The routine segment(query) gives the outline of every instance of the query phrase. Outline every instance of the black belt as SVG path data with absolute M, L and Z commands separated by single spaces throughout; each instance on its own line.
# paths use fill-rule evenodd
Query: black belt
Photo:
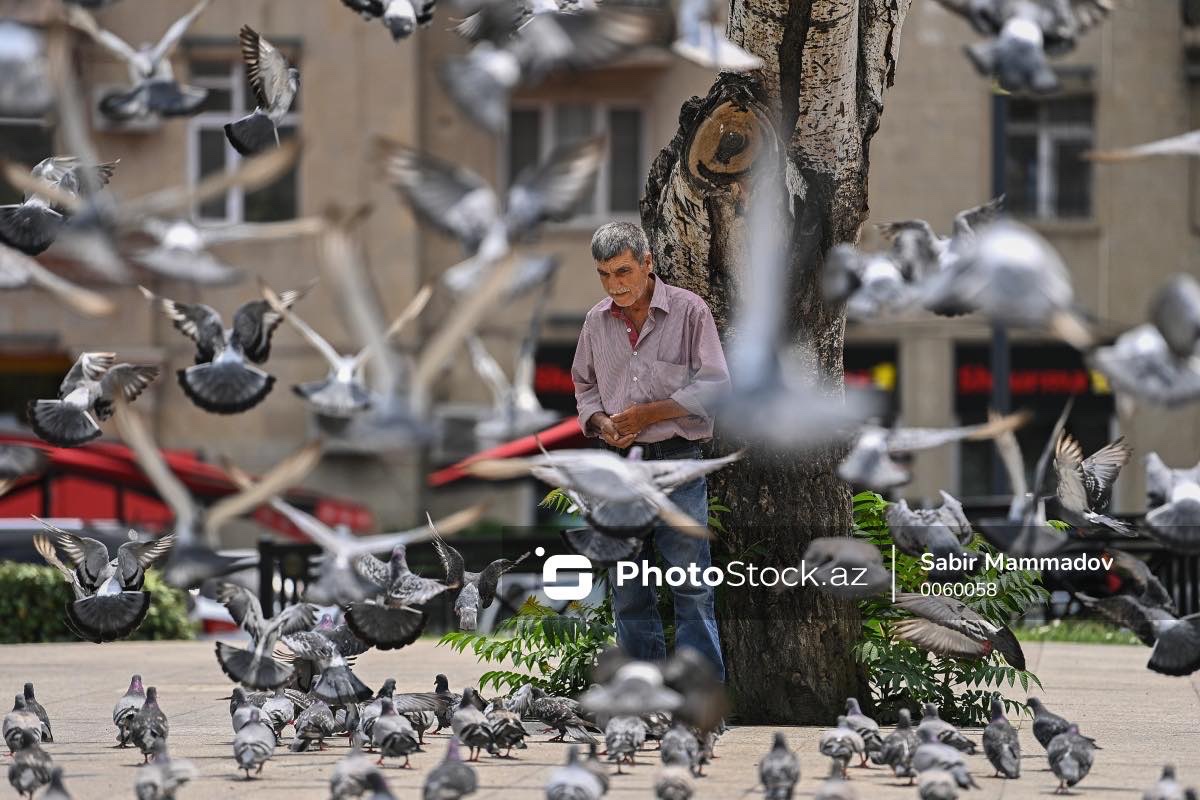
M 702 440 L 690 440 L 680 436 L 675 436 L 662 441 L 650 443 L 635 442 L 630 448 L 616 448 L 601 440 L 602 446 L 611 451 L 625 457 L 633 447 L 641 447 L 643 460 L 660 460 L 673 458 L 681 453 L 701 445 Z

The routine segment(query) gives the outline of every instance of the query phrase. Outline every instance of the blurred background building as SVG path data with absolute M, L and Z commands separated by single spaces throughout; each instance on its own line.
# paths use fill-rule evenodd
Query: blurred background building
M 175 73 L 211 91 L 203 112 L 190 119 L 116 127 L 96 124 L 95 139 L 102 157 L 122 159 L 110 190 L 125 197 L 232 168 L 238 160 L 221 128 L 252 105 L 236 43 L 237 28 L 247 23 L 284 49 L 301 71 L 301 93 L 283 132 L 302 137 L 306 146 L 298 167 L 277 184 L 250 194 L 235 190 L 194 210 L 198 219 L 215 222 L 272 221 L 371 204 L 362 237 L 382 318 L 398 313 L 419 288 L 462 257 L 456 243 L 419 228 L 382 178 L 371 156 L 373 137 L 383 134 L 474 170 L 500 186 L 560 142 L 604 130 L 611 148 L 592 200 L 573 221 L 548 228 L 536 248 L 563 257 L 537 353 L 536 389 L 546 407 L 574 413 L 569 367 L 582 315 L 602 296 L 587 246 L 594 227 L 611 219 L 635 219 L 649 162 L 674 133 L 681 101 L 707 91 L 712 75 L 670 57 L 634 55 L 613 68 L 549 82 L 514 99 L 507 140 L 492 139 L 460 115 L 438 84 L 438 63 L 464 46 L 451 31 L 450 11 L 440 7 L 432 27 L 396 45 L 380 24 L 360 19 L 335 0 L 214 0 L 175 54 Z M 1200 273 L 1200 165 L 1182 159 L 1095 166 L 1079 158 L 1086 149 L 1140 143 L 1200 127 L 1200 0 L 1169 0 L 1123 5 L 1062 62 L 1062 92 L 1040 97 L 1000 96 L 968 66 L 961 48 L 973 37 L 966 24 L 930 0 L 915 0 L 903 32 L 899 70 L 871 154 L 870 223 L 922 217 L 947 234 L 955 212 L 1005 190 L 1010 211 L 1042 231 L 1069 263 L 1079 300 L 1108 335 L 1141 320 L 1153 288 L 1175 272 Z M 120 313 L 107 319 L 81 319 L 35 291 L 0 294 L 0 428 L 21 427 L 27 399 L 52 394 L 79 351 L 100 348 L 163 364 L 164 377 L 140 402 L 163 446 L 195 450 L 209 460 L 223 454 L 250 468 L 265 468 L 311 432 L 305 409 L 287 387 L 324 373 L 324 362 L 285 325 L 277 332 L 269 367 L 279 384 L 262 406 L 229 418 L 206 414 L 183 399 L 173 373 L 191 362 L 191 344 L 131 288 L 118 290 Z M 846 347 L 846 381 L 874 386 L 887 396 L 892 417 L 917 426 L 982 421 L 991 396 L 990 331 L 982 322 L 932 320 L 849 328 Z M 1142 454 L 1155 449 L 1172 465 L 1191 463 L 1200 434 L 1200 409 L 1146 410 L 1121 420 L 1103 378 L 1087 370 L 1075 350 L 1031 336 L 1012 337 L 1011 402 L 1039 416 L 1020 436 L 1031 461 L 1067 396 L 1078 395 L 1070 427 L 1089 451 L 1120 432 L 1138 452 L 1117 486 L 1115 510 L 1132 512 L 1142 507 Z M 447 508 L 480 493 L 493 497 L 492 517 L 511 524 L 532 521 L 538 496 L 533 486 L 500 490 L 457 482 L 431 493 L 423 475 L 471 452 L 468 409 L 491 401 L 464 354 L 438 385 L 440 412 L 456 435 L 428 458 L 404 453 L 332 452 L 308 484 L 370 505 L 380 525 L 414 524 L 425 507 Z M 227 315 L 257 293 L 256 274 L 278 289 L 302 285 L 319 274 L 317 244 L 305 241 L 223 247 L 221 254 L 248 274 L 239 285 L 200 288 L 146 277 L 155 292 L 184 301 L 202 300 Z M 991 447 L 970 445 L 921 454 L 906 497 L 934 497 L 941 487 L 968 498 L 988 495 L 993 487 Z M 193 0 L 127 0 L 98 14 L 99 22 L 131 43 L 157 39 Z M 0 155 L 29 165 L 58 150 L 52 119 L 1 119 Z M 296 309 L 340 349 L 355 349 L 354 325 L 323 286 Z M 489 314 L 482 331 L 500 362 L 510 366 L 530 308 L 526 301 Z M 125 80 L 125 67 L 82 38 L 75 54 L 90 97 Z M 54 1 L 0 0 L 0 12 L 37 19 Z M 440 292 L 418 326 L 426 331 L 454 307 Z M 12 202 L 13 191 L 0 185 L 0 202 Z M 420 330 L 401 338 L 411 348 Z

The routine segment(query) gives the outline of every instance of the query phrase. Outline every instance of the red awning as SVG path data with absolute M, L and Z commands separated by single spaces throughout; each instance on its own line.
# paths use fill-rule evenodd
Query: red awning
M 438 487 L 446 485 L 466 476 L 462 468 L 466 465 L 477 460 L 519 457 L 534 454 L 539 451 L 538 439 L 546 449 L 560 449 L 585 445 L 588 441 L 574 416 L 538 433 L 529 435 L 488 449 L 474 454 L 450 466 L 434 472 L 426 479 L 429 487 Z

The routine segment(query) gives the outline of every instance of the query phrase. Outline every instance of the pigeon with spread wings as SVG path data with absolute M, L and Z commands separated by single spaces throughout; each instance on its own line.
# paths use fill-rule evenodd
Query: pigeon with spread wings
M 48 463 L 47 454 L 39 447 L 16 444 L 0 444 L 0 497 L 4 496 L 20 479 L 27 477 L 32 477 L 41 474 L 45 469 Z
M 460 591 L 455 601 L 454 610 L 459 619 L 460 630 L 476 630 L 479 610 L 489 608 L 495 597 L 500 577 L 526 559 L 531 554 L 526 552 L 514 560 L 502 558 L 493 560 L 480 572 L 468 571 L 461 553 L 442 539 L 431 517 L 427 514 L 428 525 L 434 532 L 433 542 L 446 574 L 445 583 L 449 586 L 461 586 Z
M 1001 195 L 984 204 L 963 210 L 956 214 L 953 223 L 952 235 L 948 237 L 938 235 L 927 220 L 917 219 L 878 224 L 876 228 L 891 241 L 890 257 L 909 280 L 919 281 L 952 264 L 964 247 L 973 240 L 979 228 L 995 220 L 1001 211 L 1005 197 Z
M 999 652 L 1011 666 L 1023 670 L 1026 665 L 1024 654 L 1016 637 L 1008 627 L 989 621 L 960 601 L 947 597 L 925 596 L 918 593 L 900 593 L 896 599 L 896 608 L 914 615 L 895 624 L 893 629 L 897 636 L 937 655 L 976 659 L 985 659 L 993 652 Z
M 47 442 L 63 447 L 75 447 L 100 437 L 102 433 L 99 423 L 112 417 L 115 397 L 120 396 L 129 402 L 137 399 L 159 375 L 159 367 L 149 365 L 115 364 L 115 353 L 89 352 L 82 354 L 60 384 L 58 399 L 37 399 L 29 401 L 27 409 L 29 423 L 37 435 Z
M 1080 442 L 1064 432 L 1055 446 L 1054 467 L 1058 478 L 1056 495 L 1065 519 L 1073 524 L 1103 527 L 1118 534 L 1130 536 L 1135 534 L 1132 525 L 1104 514 L 1111 498 L 1113 484 L 1122 467 L 1128 462 L 1133 452 L 1122 436 L 1084 459 Z
M 390 33 L 394 41 L 398 42 L 412 35 L 418 26 L 425 27 L 431 23 L 437 0 L 342 0 L 344 5 L 357 12 L 365 19 L 379 19 Z
M 216 597 L 229 611 L 234 620 L 252 638 L 252 646 L 248 649 L 237 648 L 222 642 L 216 643 L 216 655 L 222 670 L 235 682 L 253 689 L 267 690 L 282 686 L 292 678 L 293 668 L 277 661 L 272 656 L 277 641 L 283 636 L 300 631 L 308 631 L 316 620 L 316 607 L 304 602 L 286 606 L 274 617 L 266 618 L 258 598 L 246 588 L 230 583 L 222 583 L 218 588 Z
M 282 637 L 282 642 L 294 658 L 312 661 L 314 674 L 320 673 L 312 687 L 311 694 L 331 705 L 341 706 L 367 701 L 374 694 L 352 671 L 346 659 L 366 651 L 370 645 L 357 639 L 352 635 L 335 635 L 346 626 L 326 631 L 300 631 Z
M 280 146 L 278 125 L 290 110 L 299 88 L 299 71 L 290 65 L 277 48 L 248 25 L 243 25 L 239 33 L 239 40 L 248 78 L 257 105 L 253 112 L 225 126 L 226 137 L 237 152 L 244 156 L 254 154 L 272 145 Z
M 77 201 L 82 192 L 107 185 L 117 167 L 118 161 L 86 166 L 75 156 L 52 156 L 41 161 L 28 172 L 29 182 L 13 184 L 25 193 L 23 201 L 18 204 L 0 206 L 0 242 L 31 256 L 40 254 L 52 244 L 75 210 L 74 205 L 68 206 L 58 199 L 59 194 Z M 9 172 L 20 173 L 20 168 L 15 166 Z M 52 188 L 39 193 L 44 184 Z M 90 181 L 81 174 L 88 171 Z
M 389 562 L 384 562 L 369 553 L 357 557 L 353 562 L 357 574 L 374 587 L 377 598 L 351 603 L 346 612 L 346 621 L 355 635 L 382 650 L 396 649 L 409 645 L 419 636 L 425 625 L 426 615 L 419 607 L 451 587 L 441 582 L 414 574 L 407 565 L 407 544 L 394 545 Z

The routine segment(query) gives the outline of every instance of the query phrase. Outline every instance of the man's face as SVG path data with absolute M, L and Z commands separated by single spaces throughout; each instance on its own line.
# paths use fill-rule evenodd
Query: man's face
M 640 262 L 634 256 L 628 249 L 612 259 L 597 263 L 597 271 L 604 289 L 617 305 L 623 308 L 630 306 L 646 292 L 649 282 L 652 269 L 652 257 L 648 251 Z

